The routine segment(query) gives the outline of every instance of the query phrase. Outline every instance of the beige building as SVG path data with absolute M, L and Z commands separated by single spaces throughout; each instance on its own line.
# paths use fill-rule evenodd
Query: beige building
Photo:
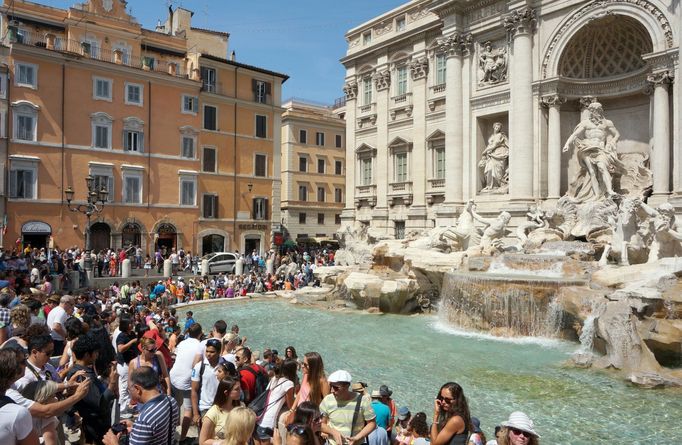
M 283 104 L 285 111 L 282 117 L 281 139 L 282 143 L 281 155 L 282 161 L 282 192 L 281 197 L 283 226 L 292 240 L 310 237 L 319 238 L 331 238 L 340 226 L 340 218 L 345 199 L 345 122 L 328 107 L 296 99 L 292 99 Z
M 571 188 L 583 168 L 579 153 L 564 145 L 592 102 L 597 100 L 620 133 L 615 155 L 637 175 L 619 173 L 624 180 L 614 184 L 615 193 L 633 193 L 630 181 L 652 180 L 649 189 L 639 191 L 655 204 L 670 202 L 679 214 L 682 209 L 682 166 L 679 141 L 680 119 L 679 57 L 682 8 L 670 8 L 670 2 L 655 0 L 556 0 L 530 1 L 506 0 L 413 0 L 346 32 L 347 54 L 341 60 L 346 69 L 347 189 L 344 223 L 361 222 L 384 234 L 401 237 L 406 230 L 454 224 L 468 200 L 475 200 L 479 212 L 490 215 L 508 210 L 514 225 L 526 220 L 526 212 L 535 202 L 550 208 L 563 196 L 581 200 Z

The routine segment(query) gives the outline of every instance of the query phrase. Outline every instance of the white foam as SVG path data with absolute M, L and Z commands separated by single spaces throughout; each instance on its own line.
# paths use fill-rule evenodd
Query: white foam
M 492 341 L 522 345 L 531 344 L 547 348 L 564 348 L 573 344 L 563 340 L 543 337 L 529 337 L 525 336 L 515 337 L 502 337 L 482 332 L 472 331 L 465 330 L 451 326 L 434 316 L 433 319 L 427 324 L 436 331 L 447 334 L 483 341 Z

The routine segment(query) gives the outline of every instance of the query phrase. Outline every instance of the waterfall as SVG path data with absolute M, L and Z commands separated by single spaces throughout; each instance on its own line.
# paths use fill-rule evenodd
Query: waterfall
M 595 333 L 596 331 L 596 321 L 598 317 L 593 312 L 585 319 L 579 339 L 581 346 L 578 352 L 580 354 L 591 354 L 593 349 Z
M 552 298 L 549 304 L 545 329 L 545 332 L 549 334 L 556 337 L 560 332 L 563 325 L 563 316 L 564 312 L 561 305 L 556 298 Z

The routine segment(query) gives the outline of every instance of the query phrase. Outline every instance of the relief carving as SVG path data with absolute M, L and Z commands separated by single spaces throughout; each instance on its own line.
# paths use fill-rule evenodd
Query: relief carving
M 492 42 L 486 41 L 479 50 L 480 51 L 479 60 L 479 66 L 482 73 L 480 75 L 479 85 L 488 85 L 498 83 L 507 80 L 507 47 L 493 48 Z

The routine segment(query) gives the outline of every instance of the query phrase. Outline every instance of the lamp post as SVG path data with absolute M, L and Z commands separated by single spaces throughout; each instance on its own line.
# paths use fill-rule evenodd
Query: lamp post
M 87 199 L 85 204 L 71 204 L 75 193 L 70 185 L 64 192 L 69 210 L 73 212 L 78 212 L 86 215 L 87 223 L 85 234 L 85 250 L 90 252 L 91 248 L 90 232 L 91 216 L 95 213 L 101 213 L 108 196 L 108 191 L 103 187 L 99 190 L 97 190 L 96 182 L 92 176 L 89 175 L 85 178 L 88 192 L 87 195 Z

